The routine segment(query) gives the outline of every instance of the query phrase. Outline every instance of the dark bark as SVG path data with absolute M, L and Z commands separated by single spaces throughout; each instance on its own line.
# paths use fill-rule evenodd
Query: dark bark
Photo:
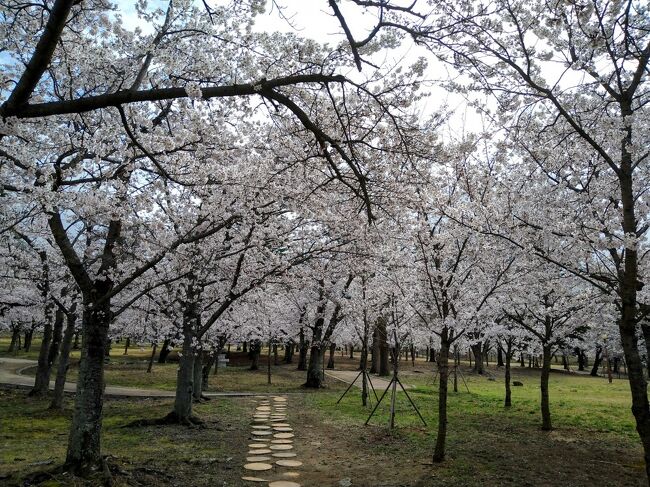
M 307 378 L 305 383 L 305 387 L 310 388 L 320 388 L 323 384 L 321 366 L 322 363 L 324 350 L 319 346 L 316 345 L 312 343 L 309 359 L 307 370 Z
M 304 332 L 304 328 L 302 327 L 300 328 L 299 343 L 299 359 L 298 363 L 297 370 L 302 371 L 307 371 L 307 362 L 308 344 L 305 339 Z
M 335 357 L 336 345 L 335 343 L 331 343 L 329 349 L 329 357 L 327 365 L 327 369 L 334 369 L 335 367 L 334 359 Z
M 389 349 L 387 337 L 387 332 L 386 327 L 387 325 L 385 317 L 379 317 L 377 320 L 377 324 L 379 347 L 379 376 L 386 376 L 390 375 L 389 364 Z
M 471 345 L 471 349 L 474 356 L 474 364 L 473 371 L 479 374 L 484 374 L 483 357 L 482 350 L 483 352 L 482 342 L 478 342 L 478 343 Z
M 293 362 L 293 358 L 295 343 L 292 341 L 284 345 L 284 355 L 283 362 L 286 364 L 292 364 Z
M 249 358 L 251 359 L 250 371 L 254 371 L 259 369 L 259 361 L 261 350 L 261 340 L 254 340 L 250 342 L 249 354 Z
M 583 350 L 576 346 L 575 351 L 577 357 L 578 365 L 578 370 L 580 371 L 584 371 L 587 364 L 586 361 L 586 355 Z
M 594 360 L 590 374 L 590 375 L 595 377 L 598 376 L 598 370 L 602 361 L 602 348 L 599 346 L 597 346 L 595 352 Z
M 278 345 L 277 343 L 273 343 L 272 349 L 273 351 L 274 365 L 276 366 L 280 365 L 278 350 Z
M 8 353 L 13 353 L 17 351 L 21 333 L 19 328 L 15 325 L 13 328 L 11 340 L 8 350 L 7 349 Z
M 147 373 L 151 373 L 154 361 L 157 348 L 157 342 L 152 343 L 152 350 L 148 364 L 147 371 Z
M 354 359 L 354 345 L 352 344 L 350 344 L 349 349 L 349 357 L 350 359 Z
M 540 380 L 541 398 L 542 428 L 545 431 L 550 431 L 552 427 L 549 398 L 549 378 L 551 366 L 551 351 L 550 346 L 543 345 L 543 355 L 541 376 Z
M 62 409 L 63 405 L 64 394 L 66 378 L 69 365 L 69 357 L 75 332 L 76 316 L 74 312 L 67 315 L 67 323 L 61 345 L 53 395 L 52 400 L 50 405 L 50 409 Z
M 372 353 L 370 373 L 374 374 L 378 373 L 379 367 L 379 357 L 380 353 L 379 350 L 379 346 L 378 331 L 376 327 L 373 329 L 372 342 Z
M 182 351 L 179 360 L 179 364 L 177 374 L 177 380 L 173 413 L 174 417 L 180 422 L 191 422 L 194 385 L 194 351 L 192 345 L 193 333 L 189 323 L 184 333 Z M 185 319 L 189 319 L 188 315 Z M 186 309 L 186 316 L 188 312 Z
M 28 395 L 33 396 L 42 396 L 47 394 L 49 388 L 50 366 L 48 362 L 48 358 L 50 351 L 50 347 L 52 343 L 53 333 L 53 328 L 52 324 L 49 320 L 45 324 L 43 338 L 40 347 L 34 386 Z
M 503 355 L 503 351 L 500 345 L 497 345 L 497 367 L 502 367 L 504 366 Z
M 201 400 L 202 393 L 203 387 L 203 352 L 200 348 L 199 350 L 195 350 L 194 356 L 193 371 L 193 388 L 192 395 L 193 401 L 198 402 Z
M 511 396 L 511 360 L 512 358 L 511 345 L 507 343 L 505 353 L 505 379 L 505 396 L 504 405 L 506 408 L 511 407 L 512 403 Z
M 127 337 L 125 343 L 125 345 L 123 355 L 128 355 L 128 351 L 130 344 L 130 337 Z
M 170 338 L 166 338 L 161 346 L 160 353 L 158 359 L 158 363 L 162 364 L 166 363 L 167 358 L 171 350 L 170 346 L 171 344 L 171 340 Z
M 564 354 L 563 353 L 562 358 L 563 369 L 568 371 L 569 369 L 569 367 L 568 358 L 566 354 Z
M 443 338 L 440 345 L 440 349 L 438 353 L 439 386 L 438 401 L 438 430 L 433 458 L 432 459 L 435 464 L 443 461 L 445 457 L 445 450 L 447 427 L 447 396 L 448 398 L 449 355 L 450 343 Z M 442 335 L 446 335 L 445 331 Z
M 525 367 L 525 359 L 523 351 L 520 355 L 520 367 Z
M 104 356 L 108 341 L 108 332 L 110 321 L 110 299 L 105 299 L 98 305 L 99 298 L 107 296 L 113 284 L 106 280 L 97 280 L 94 284 L 90 299 L 84 299 L 84 308 L 82 316 L 82 332 L 81 357 L 71 429 L 68 438 L 66 465 L 70 471 L 83 475 L 100 468 L 103 462 L 101 454 L 101 438 L 104 382 Z

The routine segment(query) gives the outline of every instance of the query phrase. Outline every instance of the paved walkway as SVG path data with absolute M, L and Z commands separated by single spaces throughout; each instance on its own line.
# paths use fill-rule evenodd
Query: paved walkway
M 24 370 L 37 365 L 37 361 L 28 359 L 0 357 L 0 384 L 14 386 L 24 388 L 32 388 L 36 379 L 32 376 L 21 374 Z M 152 398 L 173 398 L 175 395 L 174 391 L 166 391 L 155 389 L 146 389 L 130 387 L 113 386 L 107 385 L 105 389 L 105 396 L 133 397 Z M 266 393 L 252 392 L 241 392 L 209 393 L 204 393 L 206 397 L 227 396 L 248 396 L 267 395 Z M 76 393 L 76 383 L 67 381 L 65 385 L 65 391 L 69 393 Z M 54 380 L 50 381 L 50 389 L 54 389 Z M 276 393 L 268 393 L 273 396 Z
M 324 373 L 329 376 L 340 381 L 350 384 L 354 381 L 354 385 L 359 388 L 362 388 L 362 380 L 359 371 L 339 370 L 328 370 Z M 379 395 L 388 387 L 390 380 L 373 375 L 370 375 L 370 379 L 376 391 Z M 410 386 L 404 385 L 405 389 Z

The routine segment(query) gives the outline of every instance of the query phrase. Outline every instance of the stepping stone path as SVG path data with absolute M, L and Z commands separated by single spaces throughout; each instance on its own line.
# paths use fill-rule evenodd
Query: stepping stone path
M 302 462 L 296 459 L 297 455 L 293 450 L 293 430 L 287 420 L 287 398 L 282 396 L 273 396 L 269 398 L 264 396 L 256 396 L 259 401 L 253 414 L 251 429 L 249 449 L 244 467 L 244 474 L 241 478 L 246 484 L 253 483 L 265 484 L 271 487 L 303 487 L 296 481 L 300 476 L 300 472 L 294 470 L 302 466 Z

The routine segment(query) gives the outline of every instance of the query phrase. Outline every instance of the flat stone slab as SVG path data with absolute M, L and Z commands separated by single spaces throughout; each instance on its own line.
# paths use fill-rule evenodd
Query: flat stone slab
M 248 462 L 252 462 L 250 463 L 259 462 L 267 462 L 271 460 L 272 460 L 272 458 L 268 456 L 250 456 L 246 458 L 247 463 Z
M 264 471 L 272 469 L 273 467 L 271 464 L 259 462 L 252 462 L 254 463 L 249 463 L 244 465 L 244 469 L 255 471 Z
M 292 458 L 297 456 L 297 454 L 293 452 L 276 452 L 272 453 L 272 456 L 278 458 Z
M 269 446 L 265 443 L 251 443 L 253 444 L 248 444 L 248 447 L 253 449 L 262 448 L 266 448 Z
M 288 450 L 293 449 L 293 445 L 281 444 L 272 444 L 269 448 L 272 450 Z
M 280 439 L 284 439 L 293 438 L 295 435 L 292 433 L 287 433 L 283 432 L 281 433 L 277 433 L 273 435 L 273 438 Z
M 300 461 L 296 460 L 282 459 L 284 460 L 277 460 L 275 463 L 280 466 L 287 467 L 299 467 L 303 465 L 304 464 Z
M 291 481 L 280 480 L 278 481 L 274 481 L 269 483 L 269 487 L 301 487 L 301 484 Z
M 272 453 L 272 450 L 265 448 L 266 449 L 261 449 L 250 451 L 249 451 L 247 455 L 252 456 L 256 455 L 260 455 L 264 454 L 264 455 Z
M 243 475 L 242 480 L 250 482 L 266 483 L 268 480 L 262 478 L 256 477 L 244 476 Z

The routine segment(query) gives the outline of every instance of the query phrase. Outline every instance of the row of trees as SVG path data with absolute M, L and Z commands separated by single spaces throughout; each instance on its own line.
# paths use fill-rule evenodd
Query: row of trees
M 428 6 L 385 1 L 329 1 L 328 8 L 341 27 L 343 42 L 332 47 L 290 34 L 258 32 L 253 28 L 265 2 L 239 0 L 225 7 L 171 0 L 163 9 L 137 4 L 142 29 L 127 30 L 118 9 L 100 0 L 78 2 L 57 0 L 40 4 L 4 3 L 1 48 L 7 60 L 2 76 L 0 151 L 3 199 L 1 225 L 3 272 L 2 309 L 5 324 L 36 321 L 44 324 L 37 388 L 45 389 L 59 349 L 63 356 L 80 321 L 82 357 L 65 466 L 77 474 L 100 468 L 104 352 L 111 336 L 128 330 L 155 342 L 170 337 L 182 348 L 174 409 L 165 420 L 192 423 L 192 396 L 199 396 L 203 354 L 234 337 L 302 336 L 301 357 L 311 348 L 306 385 L 319 387 L 322 356 L 337 335 L 359 340 L 366 361 L 373 330 L 388 339 L 435 345 L 440 373 L 439 428 L 434 460 L 444 459 L 449 358 L 461 340 L 479 352 L 484 340 L 499 340 L 509 360 L 520 349 L 542 353 L 542 427 L 549 430 L 548 373 L 553 352 L 608 337 L 621 342 L 632 394 L 632 410 L 650 469 L 650 413 L 642 357 L 650 346 L 645 287 L 647 212 L 647 88 L 650 16 L 641 2 L 428 2 Z M 440 85 L 467 98 L 484 120 L 480 133 L 444 138 L 445 111 L 423 119 L 418 113 L 427 64 L 421 59 L 407 67 L 378 62 L 400 43 L 416 42 L 439 67 L 444 62 L 455 76 Z M 356 32 L 348 18 L 360 9 L 377 20 L 369 30 Z

